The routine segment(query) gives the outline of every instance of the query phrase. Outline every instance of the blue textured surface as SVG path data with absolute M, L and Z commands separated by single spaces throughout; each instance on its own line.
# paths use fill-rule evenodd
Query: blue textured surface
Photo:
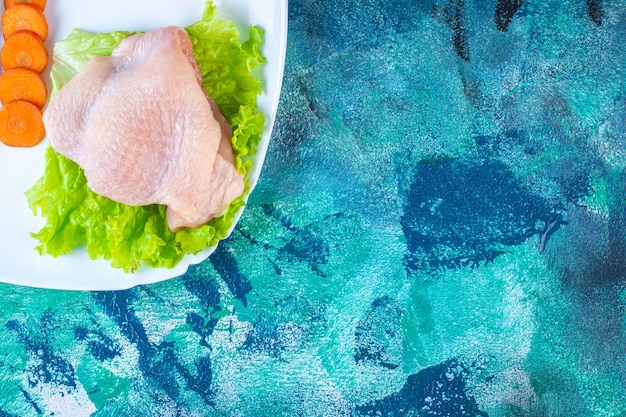
M 277 122 L 261 179 L 235 232 L 209 259 L 180 278 L 119 292 L 60 292 L 1 285 L 0 416 L 564 416 L 624 416 L 626 412 L 626 4 L 623 0 L 463 1 L 291 0 L 289 38 L 285 78 Z

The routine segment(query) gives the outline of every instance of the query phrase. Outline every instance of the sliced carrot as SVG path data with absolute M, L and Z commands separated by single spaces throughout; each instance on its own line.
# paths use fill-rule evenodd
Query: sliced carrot
M 46 5 L 46 0 L 4 0 L 4 4 L 5 10 L 18 4 L 31 4 L 38 7 L 39 9 L 44 10 Z
M 28 101 L 34 104 L 39 108 L 42 109 L 46 102 L 47 98 L 47 86 L 41 75 L 31 69 L 17 67 L 6 71 L 0 77 L 0 101 L 5 105 L 13 101 L 20 100 Z
M 2 26 L 4 39 L 6 39 L 14 33 L 18 31 L 28 30 L 37 34 L 41 39 L 45 41 L 48 35 L 48 25 L 46 17 L 41 9 L 30 4 L 19 4 L 5 10 L 2 16 Z
M 29 68 L 41 74 L 48 64 L 49 55 L 41 38 L 33 32 L 29 31 L 20 31 L 13 34 L 7 38 L 2 48 L 0 59 L 3 68 L 7 70 L 18 67 Z
M 31 147 L 41 142 L 45 135 L 45 130 L 42 118 L 42 114 L 41 110 L 31 103 L 23 100 L 18 100 L 7 104 L 0 109 L 0 141 L 9 146 L 16 147 Z

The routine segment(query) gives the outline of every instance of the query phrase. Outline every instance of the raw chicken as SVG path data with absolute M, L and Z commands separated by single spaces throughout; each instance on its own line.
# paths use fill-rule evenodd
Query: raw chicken
M 167 205 L 167 224 L 175 232 L 185 227 L 196 227 L 221 214 L 231 201 L 242 194 L 244 187 L 243 176 L 236 170 L 231 142 L 231 130 L 214 102 L 201 86 L 202 77 L 192 54 L 192 45 L 187 33 L 181 28 L 172 26 L 125 38 L 110 57 L 94 57 L 56 95 L 44 113 L 44 122 L 48 139 L 55 150 L 79 164 L 84 170 L 89 186 L 94 192 L 125 204 L 135 206 L 154 204 Z

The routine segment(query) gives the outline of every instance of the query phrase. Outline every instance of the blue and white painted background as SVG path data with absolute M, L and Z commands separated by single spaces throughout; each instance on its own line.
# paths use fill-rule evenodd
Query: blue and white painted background
M 60 292 L 0 285 L 0 417 L 59 416 L 520 416 L 625 416 L 626 410 L 626 1 L 622 0 L 291 0 L 286 74 L 277 123 L 262 177 L 235 232 L 210 259 L 175 280 L 118 292 Z

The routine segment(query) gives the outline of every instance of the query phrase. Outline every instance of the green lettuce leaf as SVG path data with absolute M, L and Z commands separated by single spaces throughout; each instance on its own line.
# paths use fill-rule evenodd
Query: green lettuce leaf
M 113 267 L 132 273 L 143 264 L 153 267 L 174 267 L 186 254 L 195 253 L 212 246 L 227 236 L 237 214 L 245 203 L 243 197 L 249 193 L 247 176 L 244 194 L 231 203 L 224 214 L 197 228 L 187 228 L 175 233 L 170 231 L 165 220 L 165 207 L 157 205 L 134 207 L 115 202 L 90 190 L 82 169 L 75 163 L 48 147 L 45 154 L 45 173 L 26 193 L 29 204 L 34 213 L 45 218 L 45 225 L 37 232 L 31 234 L 40 242 L 36 249 L 43 255 L 61 256 L 83 245 L 92 259 L 108 259 Z M 266 60 L 260 52 L 262 41 L 262 29 L 250 25 L 249 39 L 241 43 L 239 32 L 232 21 L 218 18 L 217 9 L 209 0 L 199 21 L 185 28 L 192 41 L 195 57 L 203 76 L 204 87 L 214 99 L 233 129 L 232 141 L 238 170 L 245 175 L 249 170 L 263 131 L 264 115 L 258 111 L 257 97 L 261 92 L 261 84 L 252 71 Z M 119 32 L 95 34 L 76 29 L 65 39 L 56 43 L 54 49 L 55 60 L 51 72 L 52 88 L 51 97 L 70 80 L 89 59 L 96 55 L 109 55 L 125 37 L 137 32 Z

